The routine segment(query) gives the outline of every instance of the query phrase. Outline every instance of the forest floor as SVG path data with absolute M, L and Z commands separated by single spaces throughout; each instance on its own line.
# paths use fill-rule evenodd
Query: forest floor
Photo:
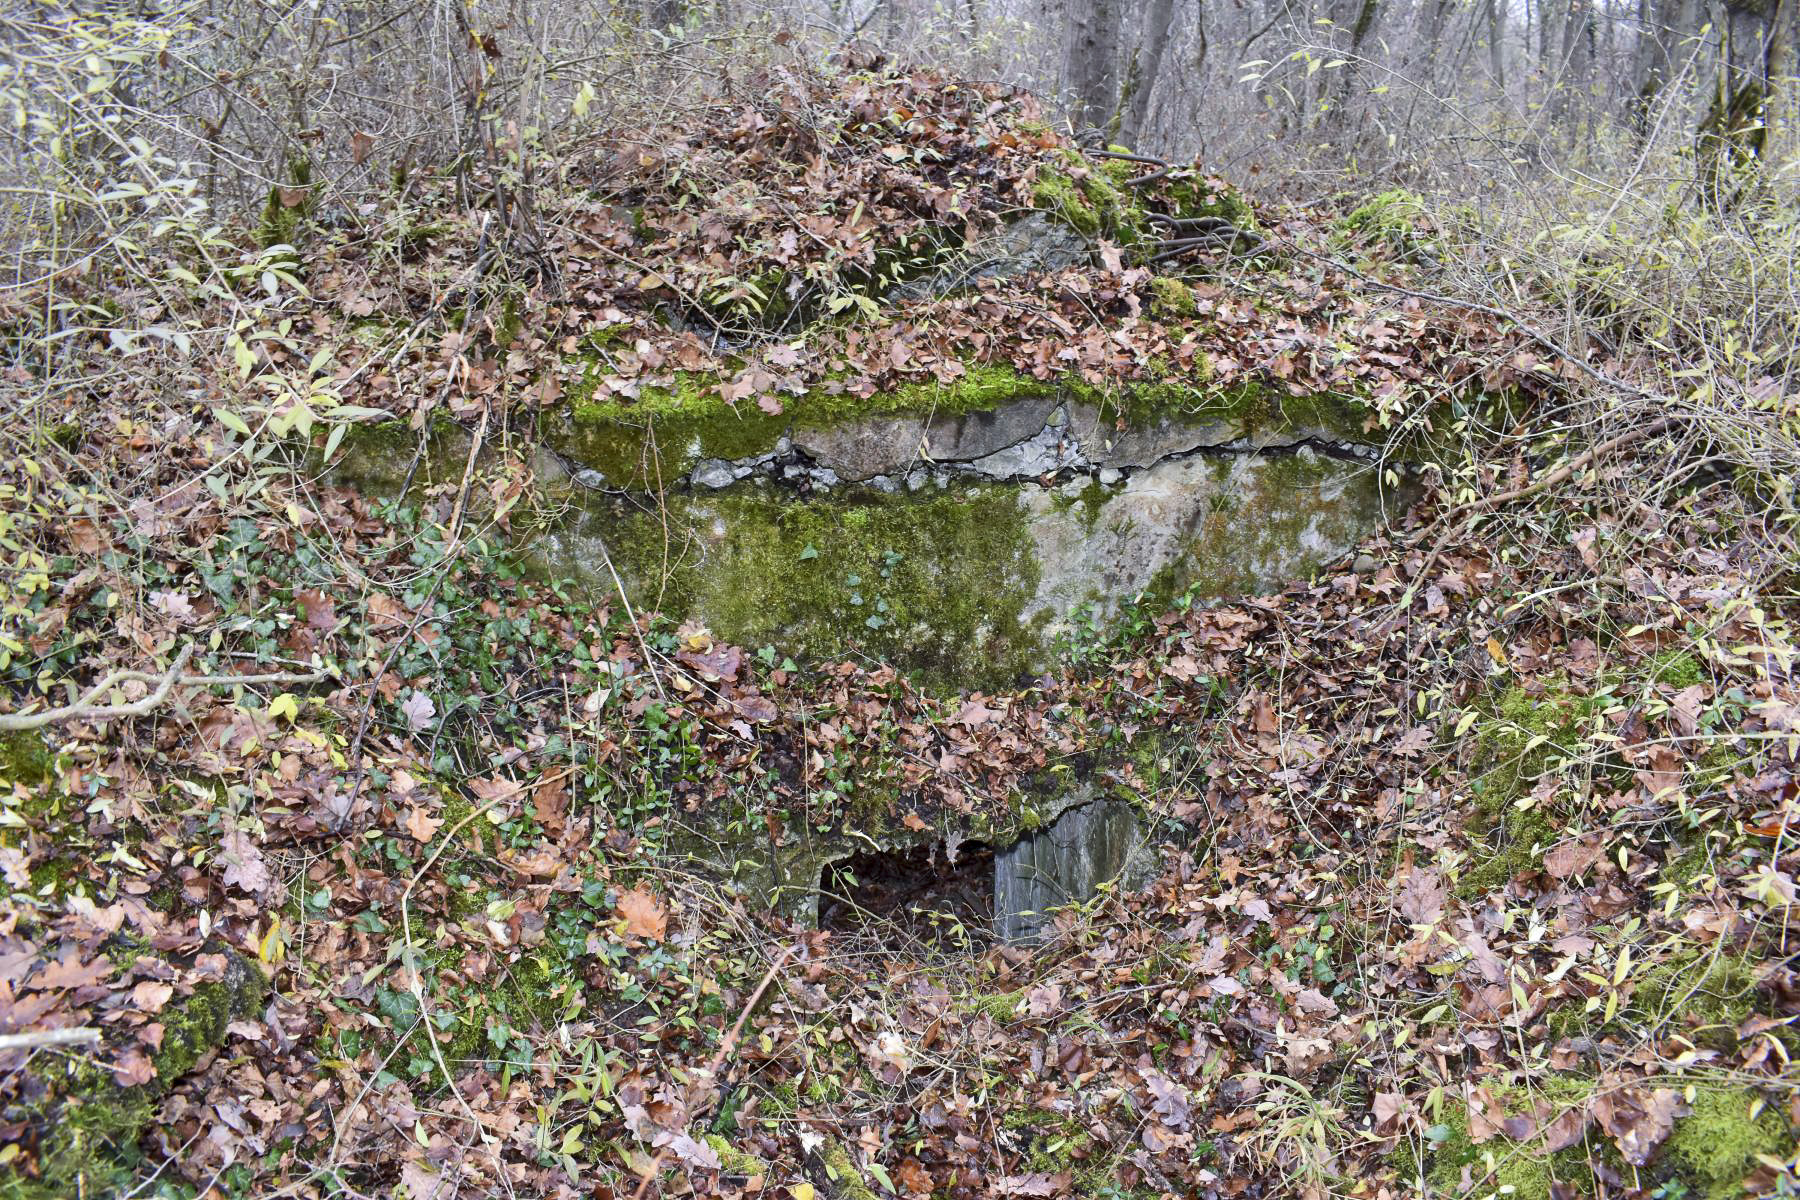
M 22 409 L 0 477 L 10 724 L 79 700 L 56 720 L 0 734 L 0 1034 L 0 1181 L 0 1196 L 1092 1196 L 1725 1196 L 1800 1192 L 1795 884 L 1800 742 L 1790 536 L 1764 478 L 1730 469 L 1647 389 L 1587 433 L 1579 389 L 1639 377 L 1598 350 L 1570 361 L 1515 321 L 1431 302 L 1424 231 L 1377 203 L 1353 215 L 1251 211 L 1218 180 L 1075 152 L 1010 91 L 884 74 L 774 80 L 766 100 L 683 136 L 643 134 L 580 164 L 590 188 L 525 233 L 497 216 L 397 216 L 379 236 L 345 233 L 277 193 L 266 219 L 285 246 L 242 272 L 226 369 L 171 344 L 80 343 L 81 383 L 47 393 L 24 367 L 8 379 Z M 952 387 L 973 364 L 1101 387 L 1154 384 L 1205 363 L 1212 384 L 1360 394 L 1371 427 L 1439 456 L 1417 507 L 1311 581 L 1227 604 L 1139 608 L 1068 648 L 1066 669 L 1004 694 L 933 695 L 867 660 L 802 663 L 521 571 L 513 549 L 533 531 L 531 428 L 563 403 L 745 406 L 769 414 L 823 388 L 850 405 L 918 380 Z M 938 823 L 1069 774 L 1103 778 L 1154 822 L 1157 881 L 1060 912 L 1044 947 L 994 945 L 964 875 L 919 892 L 886 878 L 894 912 L 807 929 L 748 906 L 678 852 L 683 818 L 721 805 L 827 828 L 868 802 Z M 923 248 L 1037 206 L 1098 241 L 1097 262 L 889 305 L 874 246 Z M 434 486 L 381 501 L 319 471 L 359 423 L 458 419 L 497 452 Z M 1667 506 L 1633 505 L 1632 480 L 1679 479 Z M 1457 407 L 1473 389 L 1509 397 L 1495 408 Z

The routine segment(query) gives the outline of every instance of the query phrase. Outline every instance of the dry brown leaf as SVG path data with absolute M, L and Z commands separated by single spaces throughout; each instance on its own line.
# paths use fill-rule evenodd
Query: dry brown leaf
M 659 942 L 666 936 L 667 912 L 661 900 L 647 890 L 640 887 L 620 894 L 617 908 L 618 913 L 625 922 L 627 934 Z

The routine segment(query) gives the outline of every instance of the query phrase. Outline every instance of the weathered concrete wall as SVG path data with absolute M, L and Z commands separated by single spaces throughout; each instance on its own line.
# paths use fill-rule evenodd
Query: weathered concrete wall
M 636 609 L 702 622 L 724 641 L 822 660 L 860 653 L 899 665 L 936 689 L 1001 688 L 1058 665 L 1061 641 L 1139 601 L 1160 605 L 1189 590 L 1206 599 L 1274 589 L 1349 549 L 1381 523 L 1386 503 L 1377 456 L 1347 403 L 1171 385 L 1116 397 L 985 370 L 960 390 L 871 397 L 805 397 L 780 414 L 728 409 L 697 383 L 629 406 L 574 406 L 554 418 L 537 458 L 536 521 L 517 519 L 521 550 L 544 571 L 611 593 L 616 571 Z M 997 932 L 1015 942 L 1037 937 L 1045 910 L 1089 897 L 1098 883 L 1130 873 L 1141 846 L 1134 809 L 1082 785 L 1021 802 L 1008 819 L 962 831 L 996 846 Z M 853 828 L 800 832 L 772 847 L 756 814 L 707 813 L 677 846 L 760 902 L 807 916 L 826 866 L 861 849 L 914 845 L 921 837 L 880 816 L 881 802 Z M 420 442 L 415 434 L 393 429 L 368 433 L 334 475 L 380 495 L 396 492 Z M 454 487 L 465 467 L 469 435 L 448 425 L 428 437 L 415 482 Z
M 1027 944 L 1041 937 L 1052 909 L 1086 901 L 1094 896 L 1102 885 L 1113 883 L 1127 889 L 1141 886 L 1153 874 L 1143 842 L 1137 812 L 1130 804 L 1115 799 L 1093 799 L 1065 810 L 1049 827 L 1027 835 L 996 854 L 994 891 L 995 931 L 1004 941 Z
M 1382 520 L 1383 492 L 1370 448 L 1347 439 L 1342 411 L 1313 402 L 1295 419 L 1275 421 L 1246 407 L 1145 414 L 1135 420 L 1088 402 L 1065 400 L 1039 386 L 990 409 L 883 413 L 814 425 L 801 415 L 781 431 L 764 423 L 760 450 L 736 459 L 704 458 L 705 446 L 652 435 L 657 472 L 686 464 L 675 485 L 658 493 L 610 485 L 608 472 L 565 456 L 598 444 L 615 451 L 633 434 L 587 421 L 585 435 L 560 439 L 563 456 L 544 456 L 542 474 L 568 514 L 545 530 L 533 552 L 546 570 L 612 588 L 609 561 L 640 606 L 701 621 L 726 640 L 825 658 L 860 652 L 891 661 L 941 688 L 1000 687 L 1050 667 L 1079 618 L 1101 623 L 1132 601 L 1166 602 L 1188 589 L 1216 599 L 1280 586 L 1354 545 Z

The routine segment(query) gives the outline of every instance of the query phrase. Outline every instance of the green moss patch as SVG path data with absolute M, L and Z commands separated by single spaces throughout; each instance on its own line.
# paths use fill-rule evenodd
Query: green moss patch
M 1197 305 L 1192 288 L 1181 280 L 1167 276 L 1155 276 L 1150 282 L 1152 297 L 1150 307 L 1151 315 L 1167 319 L 1178 319 L 1196 315 Z
M 1764 1101 L 1759 1107 L 1757 1094 L 1747 1089 L 1698 1091 L 1691 1104 L 1692 1114 L 1679 1121 L 1660 1154 L 1675 1176 L 1706 1200 L 1721 1200 L 1746 1195 L 1741 1182 L 1756 1168 L 1758 1156 L 1784 1157 L 1793 1151 L 1795 1140 L 1777 1106 Z
M 977 663 L 985 679 L 1009 679 L 1028 669 L 1036 645 L 1021 619 L 1037 587 L 1038 571 L 1016 489 L 962 485 L 908 496 L 848 489 L 811 499 L 797 499 L 762 485 L 714 494 L 668 496 L 665 514 L 610 497 L 589 507 L 560 547 L 571 559 L 550 564 L 564 574 L 579 574 L 585 562 L 600 559 L 582 529 L 604 539 L 632 594 L 650 609 L 696 615 L 727 640 L 743 645 L 779 644 L 797 654 L 835 657 L 857 649 L 883 660 L 907 662 L 927 680 L 963 682 Z
M 21 784 L 30 787 L 43 784 L 51 777 L 53 766 L 52 755 L 41 733 L 34 730 L 18 730 L 0 733 L 0 782 Z
M 119 1088 L 110 1072 L 83 1054 L 42 1054 L 32 1061 L 31 1076 L 21 1093 L 29 1098 L 18 1114 L 39 1128 L 33 1177 L 0 1170 L 0 1195 L 12 1200 L 63 1200 L 68 1197 L 112 1195 L 141 1174 L 144 1159 L 136 1144 L 168 1087 L 224 1042 L 229 1023 L 260 1009 L 268 984 L 257 965 L 229 951 L 225 978 L 199 985 L 191 996 L 172 1002 L 159 1016 L 165 1028 L 163 1043 L 152 1059 L 158 1078 L 139 1087 Z
M 680 374 L 669 387 L 645 387 L 635 401 L 579 402 L 549 417 L 544 430 L 546 443 L 571 460 L 600 471 L 613 486 L 655 491 L 675 485 L 700 459 L 713 458 L 732 460 L 754 457 L 771 449 L 790 423 L 788 417 L 766 414 L 753 403 L 728 404 L 720 397 L 712 375 Z
M 353 487 L 367 495 L 397 499 L 416 455 L 420 454 L 420 433 L 403 421 L 390 421 L 350 425 L 328 462 L 323 454 L 323 434 L 310 469 L 324 474 L 333 485 Z M 441 418 L 434 420 L 424 439 L 424 448 L 417 470 L 413 471 L 410 498 L 415 498 L 427 486 L 460 480 L 466 466 L 470 435 L 453 421 Z

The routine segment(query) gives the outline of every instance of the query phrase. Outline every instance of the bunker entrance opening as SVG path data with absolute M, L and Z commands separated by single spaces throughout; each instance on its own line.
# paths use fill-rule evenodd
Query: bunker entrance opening
M 966 841 L 958 845 L 954 863 L 949 860 L 942 843 L 885 851 L 860 852 L 826 866 L 820 884 L 820 928 L 841 931 L 868 931 L 880 926 L 895 928 L 929 942 L 991 940 L 994 914 L 994 850 L 985 843 Z

